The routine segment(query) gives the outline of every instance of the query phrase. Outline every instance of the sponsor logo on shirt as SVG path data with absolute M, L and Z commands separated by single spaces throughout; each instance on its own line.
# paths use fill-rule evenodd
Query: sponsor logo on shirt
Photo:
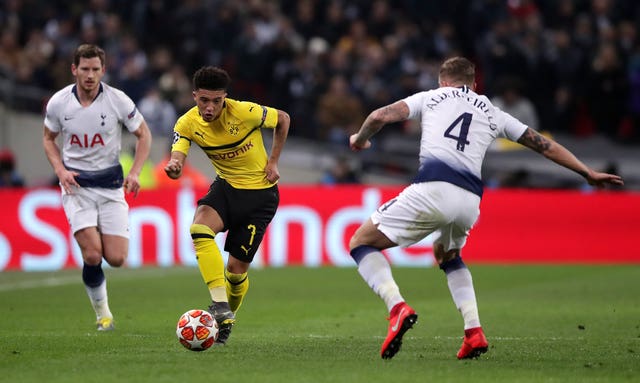
M 81 135 L 72 134 L 70 138 L 70 146 L 78 146 L 81 148 L 92 148 L 99 145 L 101 146 L 105 146 L 105 144 L 101 134 L 97 133 L 91 137 L 87 134 Z
M 131 119 L 136 115 L 137 109 L 135 106 L 133 109 L 127 116 L 128 119 Z
M 230 135 L 236 136 L 239 132 L 240 128 L 240 124 L 237 122 L 228 122 L 228 131 Z
M 251 141 L 239 148 L 229 152 L 217 154 L 211 154 L 208 156 L 212 159 L 217 160 L 227 160 L 232 159 L 240 155 L 245 153 L 254 147 L 253 142 L 252 143 Z

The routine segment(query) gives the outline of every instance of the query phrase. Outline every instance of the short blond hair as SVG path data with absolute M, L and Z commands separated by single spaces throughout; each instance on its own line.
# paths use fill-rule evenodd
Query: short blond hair
M 444 80 L 450 83 L 472 86 L 475 81 L 475 65 L 469 60 L 463 57 L 453 57 L 444 61 L 440 68 L 439 75 L 440 81 Z

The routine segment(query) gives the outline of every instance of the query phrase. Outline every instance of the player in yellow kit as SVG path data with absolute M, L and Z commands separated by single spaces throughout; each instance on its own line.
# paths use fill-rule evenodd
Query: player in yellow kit
M 227 98 L 227 89 L 231 81 L 227 72 L 220 68 L 208 66 L 199 69 L 193 76 L 193 95 L 196 105 L 179 118 L 175 125 L 171 157 L 165 167 L 166 174 L 173 179 L 179 178 L 190 147 L 194 144 L 200 147 L 209 158 L 216 171 L 217 175 L 207 194 L 199 200 L 190 230 L 201 275 L 208 287 L 212 300 L 209 310 L 221 327 L 216 343 L 225 344 L 235 323 L 235 315 L 249 287 L 248 269 L 261 242 L 267 227 L 275 214 L 279 203 L 279 194 L 277 183 L 280 177 L 278 166 L 279 157 L 287 137 L 290 121 L 289 115 L 283 111 L 251 102 L 239 101 Z M 214 239 L 216 233 L 228 231 L 224 249 L 229 253 L 226 269 L 220 252 Z M 261 130 L 274 128 L 272 145 L 269 155 L 264 147 Z

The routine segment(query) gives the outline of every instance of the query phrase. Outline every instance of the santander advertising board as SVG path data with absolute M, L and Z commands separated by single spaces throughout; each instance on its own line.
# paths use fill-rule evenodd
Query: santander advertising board
M 586 193 L 573 191 L 488 190 L 483 198 L 480 218 L 461 254 L 467 263 L 640 263 L 640 248 L 634 240 L 640 231 L 640 193 L 608 192 Z M 276 267 L 293 266 L 355 266 L 348 252 L 348 240 L 358 226 L 380 205 L 401 191 L 401 187 L 345 186 L 336 187 L 280 185 L 281 200 L 279 209 L 268 229 L 262 244 L 254 260 L 254 266 Z M 4 206 L 0 222 L 0 270 L 47 271 L 79 267 L 82 263 L 80 251 L 69 229 L 61 204 L 59 189 L 0 190 Z M 130 245 L 127 266 L 133 268 L 149 265 L 168 267 L 175 265 L 196 266 L 196 262 L 189 231 L 197 201 L 207 190 L 177 189 L 143 190 L 137 198 L 127 197 L 130 207 Z M 410 247 L 390 249 L 384 252 L 394 266 L 433 266 L 432 241 L 430 236 Z M 224 232 L 216 236 L 220 250 L 224 248 Z

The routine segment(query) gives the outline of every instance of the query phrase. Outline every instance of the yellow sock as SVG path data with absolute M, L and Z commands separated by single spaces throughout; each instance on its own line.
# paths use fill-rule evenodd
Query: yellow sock
M 192 224 L 190 228 L 191 235 L 196 253 L 196 257 L 201 275 L 209 290 L 213 301 L 217 302 L 226 300 L 225 288 L 224 263 L 222 256 L 214 239 L 216 234 L 207 226 L 200 224 Z
M 243 299 L 247 292 L 249 287 L 249 280 L 247 272 L 240 274 L 236 274 L 226 271 L 226 278 L 227 296 L 228 300 L 231 310 L 235 313 L 239 308 L 242 303 Z

